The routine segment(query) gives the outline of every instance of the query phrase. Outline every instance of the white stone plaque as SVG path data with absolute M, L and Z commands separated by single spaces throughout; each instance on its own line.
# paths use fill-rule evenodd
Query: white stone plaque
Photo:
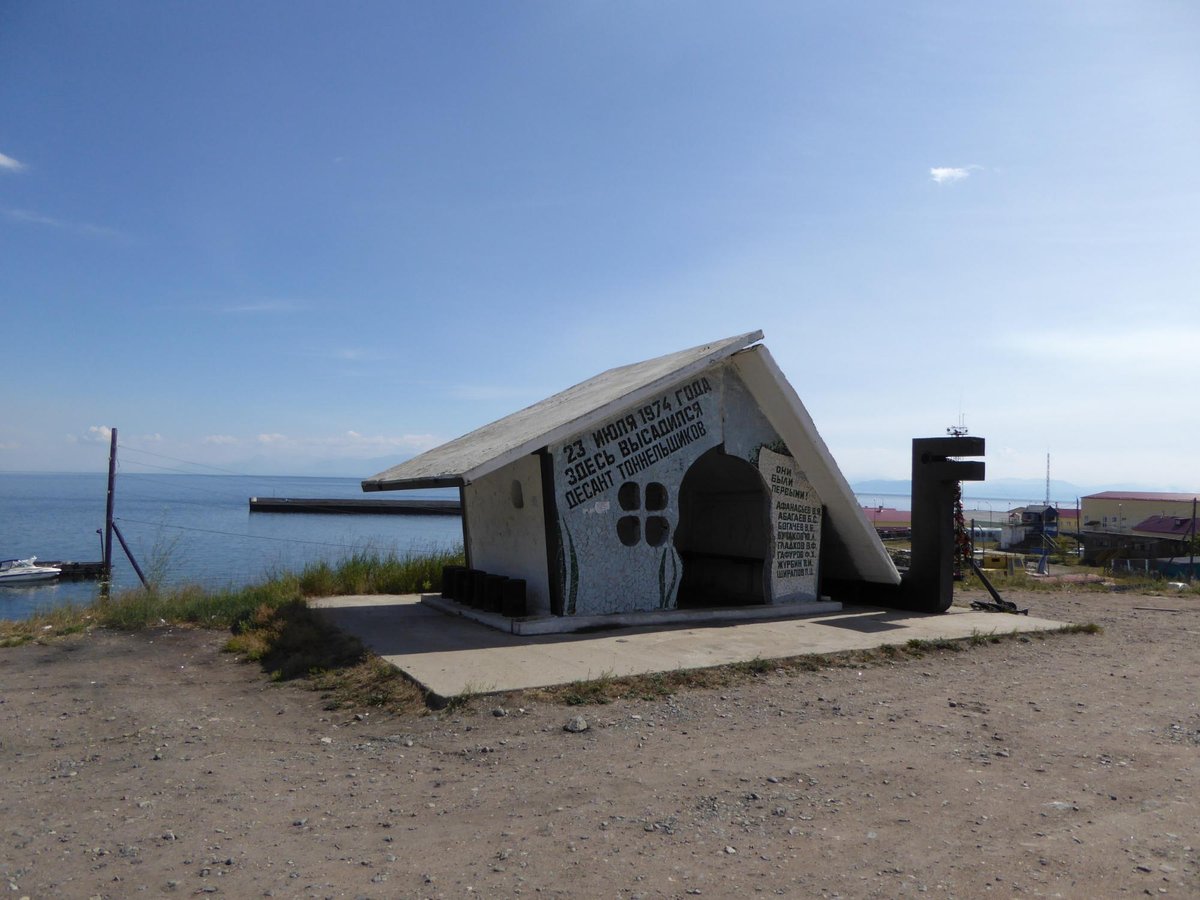
M 771 562 L 772 584 L 772 603 L 791 603 L 818 599 L 818 564 L 820 552 L 822 509 L 822 502 L 792 458 L 762 447 L 759 452 L 759 470 L 770 491 L 773 540 Z

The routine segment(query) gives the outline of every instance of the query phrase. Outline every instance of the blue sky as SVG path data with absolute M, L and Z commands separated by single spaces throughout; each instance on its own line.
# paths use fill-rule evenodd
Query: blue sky
M 803 3 L 69 3 L 8 1 L 0 9 L 0 306 L 2 310 L 0 471 L 103 469 L 107 426 L 130 448 L 241 472 L 368 474 L 612 367 L 758 328 L 850 479 L 907 477 L 911 437 L 939 434 L 959 420 L 988 440 L 989 478 L 1041 478 L 1049 451 L 1056 479 L 1195 490 L 1200 384 L 1200 8 L 1191 2 Z

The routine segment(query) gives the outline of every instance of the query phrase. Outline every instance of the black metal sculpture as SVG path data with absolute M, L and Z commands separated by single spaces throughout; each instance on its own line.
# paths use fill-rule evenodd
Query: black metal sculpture
M 912 450 L 911 566 L 902 579 L 900 603 L 904 608 L 933 613 L 945 612 L 953 600 L 953 566 L 956 547 L 954 531 L 954 506 L 958 483 L 965 481 L 983 481 L 985 476 L 985 463 L 980 460 L 962 460 L 957 457 L 982 457 L 986 444 L 982 437 L 958 435 L 949 437 L 914 439 Z

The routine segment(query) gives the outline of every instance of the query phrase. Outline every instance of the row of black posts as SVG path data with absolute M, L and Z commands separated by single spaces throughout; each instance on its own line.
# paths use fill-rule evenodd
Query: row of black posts
M 509 617 L 522 617 L 527 614 L 526 591 L 526 580 L 487 573 L 481 570 L 467 568 L 463 566 L 444 566 L 442 574 L 442 589 L 441 596 L 482 611 L 496 613 Z

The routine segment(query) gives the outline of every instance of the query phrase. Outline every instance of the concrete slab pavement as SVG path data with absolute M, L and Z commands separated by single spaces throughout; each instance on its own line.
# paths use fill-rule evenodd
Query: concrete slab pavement
M 841 611 L 802 618 L 714 625 L 643 628 L 624 627 L 601 632 L 548 635 L 517 635 L 501 632 L 459 616 L 450 616 L 422 604 L 420 595 L 378 595 L 327 598 L 311 601 L 336 626 L 362 640 L 365 645 L 439 697 L 448 698 L 467 693 L 490 693 L 558 685 L 605 676 L 621 676 L 717 666 L 736 662 L 865 649 L 915 640 L 961 639 L 972 636 L 1056 630 L 1066 623 L 1032 617 L 957 610 L 936 616 L 868 606 L 848 606 Z

